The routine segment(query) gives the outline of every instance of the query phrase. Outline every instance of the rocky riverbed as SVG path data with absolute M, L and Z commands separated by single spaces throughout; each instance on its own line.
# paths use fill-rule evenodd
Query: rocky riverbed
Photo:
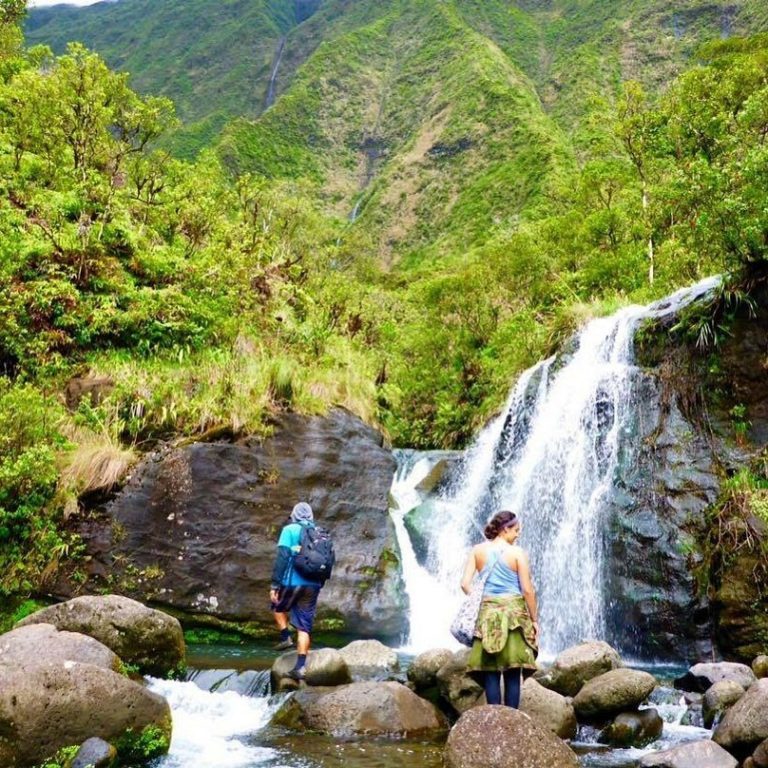
M 83 598 L 35 613 L 0 639 L 0 764 L 14 768 L 31 768 L 56 755 L 64 768 L 112 765 L 117 755 L 128 765 L 141 765 L 169 750 L 160 768 L 251 768 L 275 765 L 329 766 L 374 755 L 373 765 L 394 765 L 407 754 L 410 765 L 425 768 L 443 764 L 457 768 L 505 768 L 522 763 L 533 768 L 559 766 L 696 766 L 700 768 L 763 768 L 768 747 L 768 656 L 757 657 L 751 666 L 732 662 L 698 663 L 667 683 L 646 669 L 633 668 L 607 642 L 591 641 L 569 648 L 525 682 L 520 711 L 485 705 L 482 689 L 466 672 L 467 650 L 433 649 L 409 658 L 375 640 L 358 640 L 339 649 L 321 648 L 310 653 L 306 681 L 297 683 L 287 676 L 296 654 L 279 655 L 266 670 L 264 660 L 241 653 L 237 669 L 181 672 L 182 633 L 176 620 L 121 597 Z M 149 669 L 187 681 L 137 676 Z

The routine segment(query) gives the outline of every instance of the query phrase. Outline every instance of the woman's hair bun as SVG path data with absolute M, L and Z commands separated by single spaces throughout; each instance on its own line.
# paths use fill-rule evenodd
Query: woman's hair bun
M 486 525 L 484 531 L 484 535 L 486 539 L 491 540 L 495 539 L 504 529 L 511 527 L 517 524 L 518 520 L 517 515 L 510 511 L 504 510 L 496 513 Z

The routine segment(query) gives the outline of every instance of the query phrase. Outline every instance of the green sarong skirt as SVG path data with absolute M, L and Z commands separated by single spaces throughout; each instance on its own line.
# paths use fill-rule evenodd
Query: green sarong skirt
M 484 596 L 481 606 L 475 630 L 475 638 L 468 661 L 468 672 L 472 674 L 492 671 L 501 672 L 515 668 L 521 668 L 525 679 L 536 671 L 536 658 L 538 653 L 533 626 L 524 599 L 521 595 Z

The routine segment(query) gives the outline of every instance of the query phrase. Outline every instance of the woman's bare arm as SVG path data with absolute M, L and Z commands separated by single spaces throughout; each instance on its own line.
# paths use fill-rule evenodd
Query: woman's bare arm
M 461 582 L 461 588 L 465 594 L 470 594 L 472 582 L 476 569 L 475 549 L 473 548 L 470 553 L 465 566 Z

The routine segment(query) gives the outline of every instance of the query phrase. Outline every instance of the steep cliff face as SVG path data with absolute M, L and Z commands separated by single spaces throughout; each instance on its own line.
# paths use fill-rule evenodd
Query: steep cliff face
M 750 661 L 768 643 L 768 530 L 762 505 L 765 483 L 763 461 L 768 439 L 768 290 L 761 286 L 753 292 L 751 308 L 746 302 L 724 314 L 713 305 L 694 310 L 704 314 L 718 311 L 723 322 L 720 345 L 703 352 L 691 337 L 668 326 L 646 328 L 637 344 L 643 369 L 638 382 L 634 430 L 618 480 L 611 529 L 607 534 L 610 559 L 611 623 L 615 634 L 633 626 L 636 653 L 704 658 L 712 654 Z M 689 326 L 693 318 L 682 318 L 681 327 Z
M 281 416 L 272 436 L 262 441 L 202 443 L 163 450 L 145 459 L 116 499 L 101 514 L 79 526 L 91 559 L 85 590 L 97 590 L 104 586 L 208 622 L 247 623 L 255 634 L 273 631 L 268 595 L 277 539 L 293 505 L 301 499 L 313 504 L 318 522 L 332 530 L 338 559 L 333 576 L 321 593 L 317 629 L 336 633 L 399 639 L 407 621 L 396 540 L 386 504 L 395 464 L 390 451 L 382 447 L 382 436 L 345 411 L 337 408 L 326 417 Z M 73 580 L 59 585 L 63 595 L 76 591 Z

